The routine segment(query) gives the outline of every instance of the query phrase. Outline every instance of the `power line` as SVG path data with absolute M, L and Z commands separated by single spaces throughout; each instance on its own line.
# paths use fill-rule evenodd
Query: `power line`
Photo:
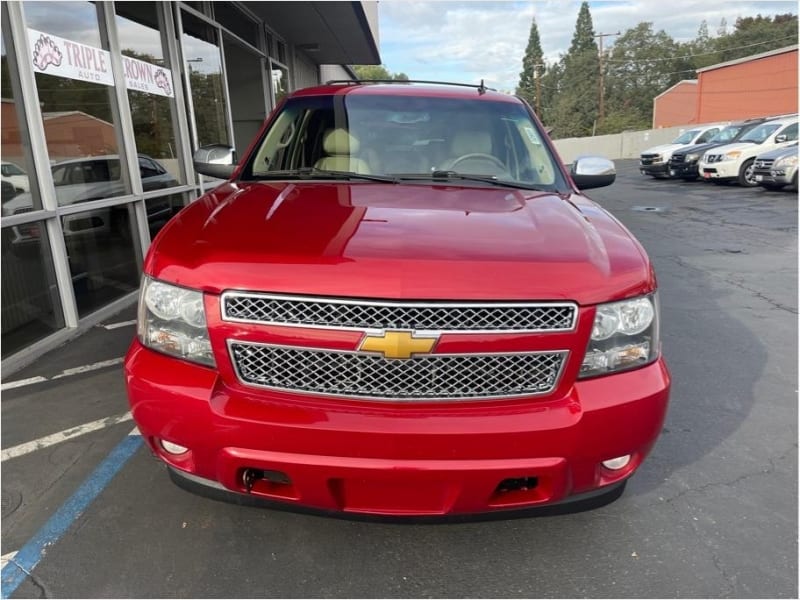
M 792 35 L 741 46 L 729 48 L 723 48 L 710 52 L 693 54 L 675 57 L 667 57 L 647 59 L 606 59 L 606 62 L 626 63 L 635 62 L 647 62 L 670 61 L 685 59 L 703 56 L 707 56 L 751 47 L 761 45 L 768 44 L 788 39 L 797 39 L 797 36 Z

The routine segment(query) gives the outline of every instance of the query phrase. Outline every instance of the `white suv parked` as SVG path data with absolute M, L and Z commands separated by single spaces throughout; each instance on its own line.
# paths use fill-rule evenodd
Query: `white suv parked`
M 649 175 L 656 178 L 665 178 L 669 176 L 669 168 L 668 164 L 673 152 L 685 146 L 706 143 L 724 127 L 719 125 L 695 127 L 682 133 L 670 144 L 664 144 L 647 149 L 640 154 L 640 171 L 642 175 Z
M 699 161 L 699 175 L 705 180 L 717 183 L 736 180 L 741 186 L 752 187 L 759 185 L 753 174 L 755 157 L 773 149 L 785 147 L 798 140 L 798 117 L 794 116 L 766 121 L 743 136 L 738 142 L 710 149 Z

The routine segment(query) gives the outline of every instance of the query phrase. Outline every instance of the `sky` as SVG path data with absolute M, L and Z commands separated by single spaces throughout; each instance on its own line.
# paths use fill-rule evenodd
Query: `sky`
M 483 78 L 487 86 L 511 92 L 517 85 L 532 20 L 536 19 L 545 60 L 552 62 L 570 46 L 581 1 L 566 0 L 488 1 L 448 0 L 380 0 L 378 5 L 380 53 L 384 65 L 391 73 L 404 72 L 412 79 L 477 83 Z M 797 0 L 601 0 L 589 2 L 595 33 L 623 32 L 643 21 L 652 22 L 654 31 L 663 30 L 677 41 L 688 41 L 695 37 L 702 21 L 707 20 L 710 35 L 714 37 L 724 17 L 730 33 L 738 17 L 787 13 L 797 14 Z M 613 37 L 605 37 L 604 48 L 613 44 Z

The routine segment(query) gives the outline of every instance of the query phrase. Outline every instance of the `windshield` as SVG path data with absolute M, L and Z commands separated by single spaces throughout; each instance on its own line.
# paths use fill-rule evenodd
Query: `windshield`
M 782 125 L 778 124 L 770 124 L 766 123 L 759 126 L 754 129 L 741 138 L 740 142 L 753 142 L 759 144 L 763 142 L 775 131 Z
M 677 138 L 671 143 L 675 144 L 690 144 L 700 131 L 701 130 L 692 130 L 685 132 Z
M 447 181 L 475 185 L 479 180 L 452 177 L 456 175 L 472 175 L 524 187 L 552 190 L 567 187 L 536 125 L 522 104 L 465 98 L 448 98 L 402 95 L 388 96 L 345 94 L 334 96 L 300 97 L 290 100 L 273 122 L 244 171 L 243 178 L 262 179 L 308 175 L 307 169 L 331 172 L 393 177 L 397 180 L 420 181 L 442 178 L 442 171 L 452 176 Z
M 2 163 L 2 175 L 6 176 L 10 176 L 25 175 L 25 172 L 21 170 L 18 166 L 12 163 Z
M 738 133 L 742 130 L 742 126 L 729 126 L 715 134 L 709 141 L 709 143 L 724 142 L 729 142 L 735 139 Z

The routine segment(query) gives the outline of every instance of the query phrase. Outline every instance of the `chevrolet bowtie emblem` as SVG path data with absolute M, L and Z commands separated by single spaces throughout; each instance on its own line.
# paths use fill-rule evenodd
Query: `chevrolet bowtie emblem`
M 438 339 L 438 335 L 431 335 L 415 337 L 414 333 L 410 331 L 387 331 L 382 334 L 367 334 L 361 344 L 359 350 L 367 352 L 374 352 L 382 354 L 385 358 L 396 359 L 408 359 L 417 354 L 426 354 L 431 352 Z

